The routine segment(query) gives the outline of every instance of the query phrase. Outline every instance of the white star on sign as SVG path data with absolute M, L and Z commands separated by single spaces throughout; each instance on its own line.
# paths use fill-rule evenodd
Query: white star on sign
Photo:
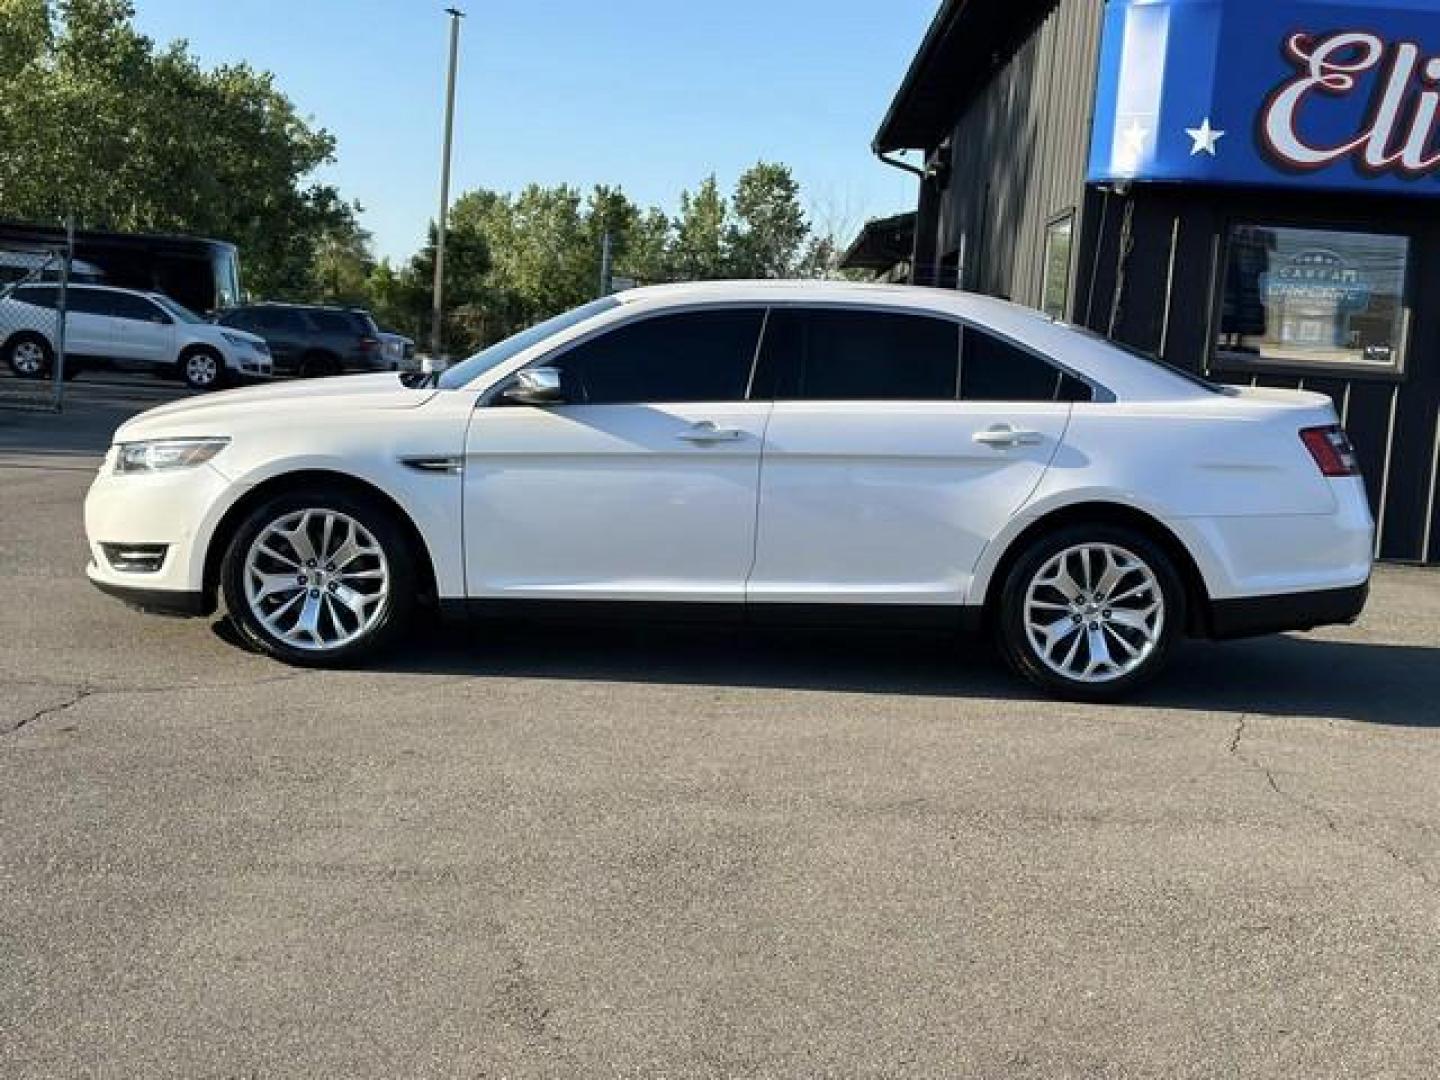
M 1132 120 L 1129 125 L 1121 134 L 1123 146 L 1121 151 L 1126 158 L 1137 159 L 1143 154 L 1148 132 L 1138 121 Z
M 1217 156 L 1217 142 L 1227 133 L 1222 130 L 1218 130 L 1212 127 L 1210 119 L 1207 115 L 1199 128 L 1186 129 L 1186 133 L 1193 141 L 1191 156 L 1195 156 L 1203 152 L 1213 157 Z

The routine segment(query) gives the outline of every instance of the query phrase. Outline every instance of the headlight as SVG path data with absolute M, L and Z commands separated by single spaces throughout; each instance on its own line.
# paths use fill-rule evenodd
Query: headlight
M 139 473 L 195 467 L 211 460 L 230 442 L 229 438 L 176 438 L 118 444 L 115 468 L 116 473 Z
M 222 331 L 222 335 L 225 340 L 236 347 L 257 350 L 258 348 L 257 344 L 249 338 L 227 331 Z

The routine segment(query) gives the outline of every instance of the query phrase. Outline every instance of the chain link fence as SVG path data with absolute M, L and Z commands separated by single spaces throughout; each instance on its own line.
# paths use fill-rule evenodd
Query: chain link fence
M 0 237 L 0 408 L 58 412 L 63 409 L 66 383 L 77 371 L 75 363 L 67 364 L 66 338 L 69 283 L 73 261 L 73 243 L 30 242 L 12 237 Z

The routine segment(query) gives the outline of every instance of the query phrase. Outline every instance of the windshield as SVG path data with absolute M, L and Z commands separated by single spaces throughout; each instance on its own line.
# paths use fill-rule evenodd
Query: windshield
M 511 359 L 527 349 L 554 335 L 619 306 L 620 301 L 607 296 L 535 325 L 485 349 L 459 364 L 445 371 L 440 377 L 437 384 L 441 389 L 459 389 L 469 384 L 486 372 Z
M 157 303 L 181 323 L 200 324 L 206 321 L 189 309 L 165 296 L 158 294 L 150 294 L 150 298 Z

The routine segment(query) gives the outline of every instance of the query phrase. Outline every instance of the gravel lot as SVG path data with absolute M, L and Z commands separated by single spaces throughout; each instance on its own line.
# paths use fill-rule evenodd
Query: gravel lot
M 426 632 L 382 671 L 296 673 L 232 647 L 221 624 L 137 616 L 86 584 L 79 507 L 112 424 L 158 393 L 78 382 L 65 418 L 0 411 L 0 1076 L 925 1077 L 1434 1077 L 1440 1057 L 1440 572 L 1386 567 L 1361 625 L 1312 635 L 1183 648 L 1163 686 L 1127 708 L 1076 707 L 1031 698 L 978 645 L 928 639 L 500 627 L 468 635 Z

